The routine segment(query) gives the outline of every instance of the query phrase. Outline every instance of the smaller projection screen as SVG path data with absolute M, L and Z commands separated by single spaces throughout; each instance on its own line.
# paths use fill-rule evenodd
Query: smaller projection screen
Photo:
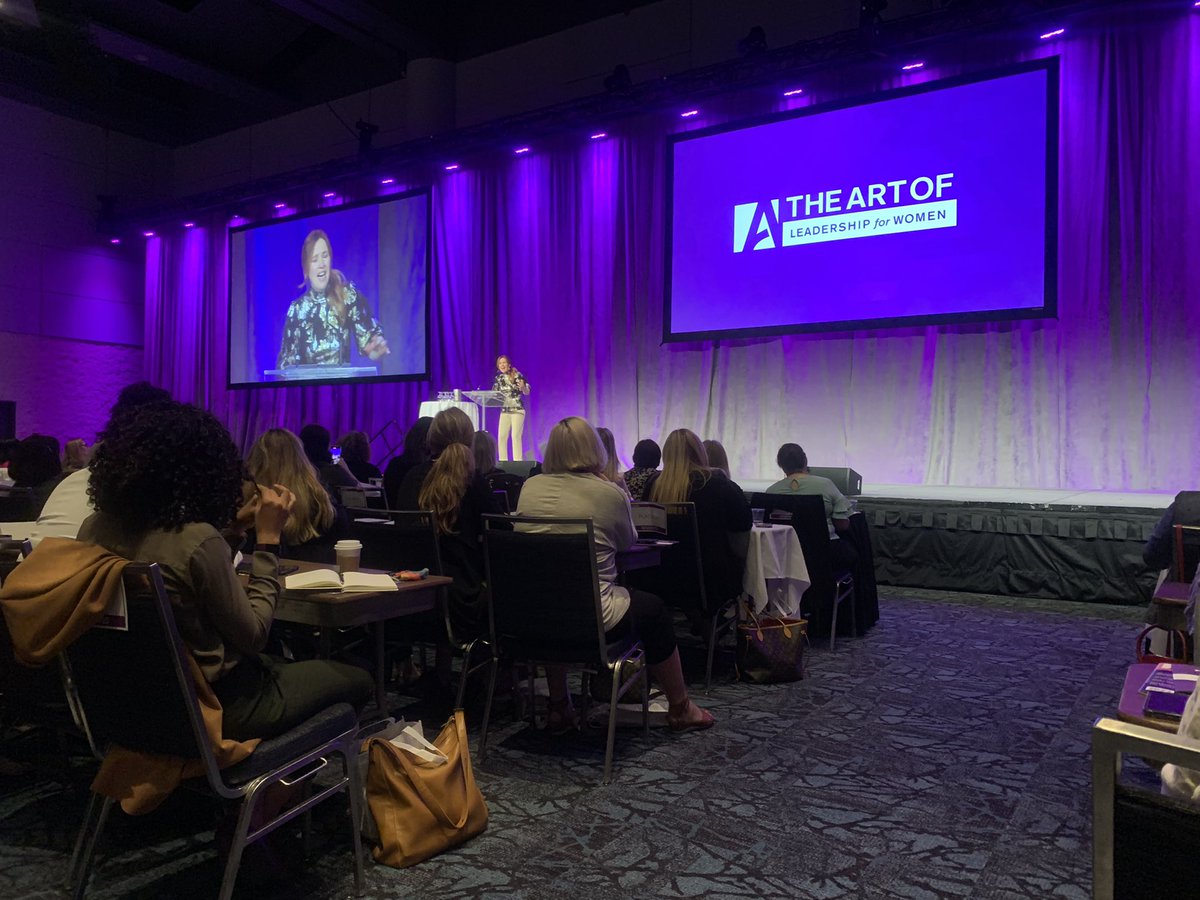
M 853 105 L 819 107 L 740 127 L 725 127 L 677 136 L 669 143 L 669 224 L 664 339 L 670 341 L 946 322 L 1054 316 L 1056 309 L 1057 60 L 1047 60 L 969 79 L 936 82 Z
M 424 190 L 314 214 L 304 214 L 233 229 L 230 236 L 229 382 L 230 387 L 418 379 L 428 377 L 430 192 Z

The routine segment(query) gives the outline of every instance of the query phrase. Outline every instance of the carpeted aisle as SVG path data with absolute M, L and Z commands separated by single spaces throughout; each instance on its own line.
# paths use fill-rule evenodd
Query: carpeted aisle
M 603 737 L 595 731 L 567 739 L 545 739 L 502 711 L 491 754 L 476 775 L 492 810 L 489 831 L 465 847 L 407 871 L 368 866 L 367 898 L 508 896 L 532 898 L 685 897 L 1088 897 L 1090 893 L 1089 728 L 1095 717 L 1115 710 L 1140 608 L 950 595 L 926 591 L 886 589 L 879 624 L 864 639 L 840 641 L 834 655 L 818 640 L 806 681 L 782 686 L 720 685 L 705 702 L 720 719 L 713 731 L 675 736 L 656 730 L 646 742 L 636 729 L 618 734 L 614 784 L 598 786 Z M 27 758 L 0 764 L 0 897 L 53 897 L 83 805 L 52 760 Z M 91 897 L 209 897 L 219 880 L 209 832 L 192 836 L 185 823 L 203 821 L 207 809 L 190 800 L 176 804 L 160 822 L 124 823 L 115 830 Z M 317 857 L 286 885 L 239 890 L 239 896 L 333 898 L 353 894 L 340 816 L 326 814 L 318 824 Z

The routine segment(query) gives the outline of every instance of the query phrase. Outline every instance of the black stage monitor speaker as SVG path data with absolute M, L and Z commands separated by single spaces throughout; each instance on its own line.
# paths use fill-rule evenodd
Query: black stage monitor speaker
M 518 475 L 522 477 L 528 477 L 532 468 L 535 464 L 535 460 L 513 461 L 504 460 L 497 463 L 499 468 L 508 473 Z
M 818 475 L 830 479 L 843 495 L 849 496 L 862 494 L 862 477 L 853 469 L 846 467 L 810 467 L 809 472 L 814 475 Z
M 0 440 L 10 439 L 14 439 L 16 435 L 15 401 L 0 401 Z

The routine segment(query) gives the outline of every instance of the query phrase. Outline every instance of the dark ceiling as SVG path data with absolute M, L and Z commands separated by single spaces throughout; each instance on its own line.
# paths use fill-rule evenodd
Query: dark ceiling
M 460 61 L 650 4 L 652 0 L 273 0 L 0 0 L 0 93 L 63 114 L 170 145 L 184 144 L 403 78 L 408 60 L 431 56 Z

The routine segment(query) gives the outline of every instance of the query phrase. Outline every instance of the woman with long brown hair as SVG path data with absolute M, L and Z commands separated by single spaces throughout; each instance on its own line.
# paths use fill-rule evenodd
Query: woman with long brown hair
M 740 595 L 745 560 L 734 553 L 729 538 L 730 533 L 750 531 L 752 524 L 751 511 L 742 489 L 731 479 L 713 476 L 705 450 L 699 438 L 688 429 L 677 429 L 670 434 L 663 445 L 663 470 L 649 487 L 648 500 L 659 503 L 691 502 L 695 505 L 706 594 L 711 607 Z
M 273 428 L 262 434 L 254 444 L 246 460 L 246 467 L 256 484 L 283 484 L 295 495 L 295 502 L 283 532 L 287 556 L 301 559 L 330 557 L 332 545 L 345 529 L 345 523 L 306 455 L 298 437 L 287 429 Z
M 347 365 L 351 358 L 350 340 L 352 335 L 361 354 L 372 360 L 380 359 L 390 353 L 379 322 L 370 311 L 365 298 L 353 282 L 348 281 L 342 272 L 332 267 L 331 240 L 323 230 L 315 229 L 308 234 L 302 246 L 301 258 L 305 292 L 289 305 L 277 366 L 283 368 L 300 365 Z
M 475 468 L 472 446 L 474 429 L 467 415 L 460 409 L 450 408 L 437 413 L 428 431 L 427 443 L 431 458 L 408 472 L 398 491 L 397 509 L 432 511 L 436 525 L 444 573 L 455 581 L 448 593 L 451 622 L 458 636 L 467 639 L 483 634 L 487 627 L 484 591 L 484 565 L 481 540 L 483 514 L 500 514 L 500 507 Z M 448 656 L 441 674 L 448 674 Z

